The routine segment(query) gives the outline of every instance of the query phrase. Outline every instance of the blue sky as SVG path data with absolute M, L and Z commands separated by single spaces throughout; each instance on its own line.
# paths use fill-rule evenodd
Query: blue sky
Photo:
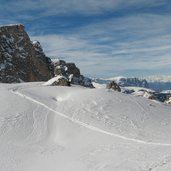
M 1 13 L 0 18 L 0 25 L 15 23 L 20 23 L 24 25 L 32 40 L 36 40 L 40 41 L 47 56 L 63 59 L 69 62 L 75 62 L 78 67 L 80 68 L 82 73 L 88 76 L 103 77 L 110 77 L 119 75 L 128 76 L 166 75 L 171 75 L 171 0 L 85 0 L 4 0 L 0 0 L 0 9 Z

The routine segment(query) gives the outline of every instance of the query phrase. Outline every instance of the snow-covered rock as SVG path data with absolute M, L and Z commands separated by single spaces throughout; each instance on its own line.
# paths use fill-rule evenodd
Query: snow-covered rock
M 49 86 L 70 86 L 70 82 L 69 81 L 66 77 L 58 75 L 58 76 L 55 77 L 44 83 L 44 85 Z
M 131 94 L 137 96 L 141 96 L 149 99 L 154 100 L 161 102 L 166 102 L 166 104 L 169 98 L 170 96 L 171 98 L 171 93 L 165 92 L 160 92 L 149 89 L 134 89 L 134 92 Z
M 141 90 L 136 91 L 135 90 L 132 94 L 136 96 L 140 96 L 150 99 L 154 99 L 154 95 L 153 97 L 154 93 L 155 92 L 144 89 L 139 89 Z
M 71 83 L 72 84 L 81 85 L 81 86 L 93 88 L 94 87 L 91 81 L 92 80 L 88 78 L 83 76 L 82 74 L 81 76 L 80 69 L 74 64 L 76 63 L 68 63 L 63 60 L 58 60 L 54 62 L 55 74 L 56 76 L 60 76 L 61 75 L 67 78 Z
M 168 100 L 166 100 L 167 105 L 168 104 L 171 104 L 171 98 L 170 96 Z

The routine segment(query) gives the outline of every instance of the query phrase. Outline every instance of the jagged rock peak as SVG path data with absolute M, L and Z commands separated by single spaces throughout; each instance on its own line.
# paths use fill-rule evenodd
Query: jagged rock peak
M 20 25 L 12 25 L 4 26 L 0 27 L 0 82 L 9 83 L 18 82 L 41 81 L 45 81 L 53 77 L 53 67 L 50 58 L 46 57 L 41 46 L 39 42 L 31 42 L 30 38 L 29 37 L 25 30 L 23 25 L 19 24 Z
M 71 83 L 72 84 L 80 85 L 86 87 L 94 88 L 93 84 L 92 83 L 91 79 L 88 78 L 83 76 L 84 75 L 81 75 L 80 70 L 75 64 L 75 63 L 68 62 L 70 63 L 68 63 L 63 60 L 58 60 L 56 61 L 55 59 L 54 64 L 54 68 L 55 76 L 63 76 L 67 78 Z

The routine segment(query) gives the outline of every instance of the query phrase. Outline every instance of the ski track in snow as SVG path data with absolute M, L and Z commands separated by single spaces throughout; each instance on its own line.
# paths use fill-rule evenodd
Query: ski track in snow
M 21 93 L 18 90 L 17 92 L 18 88 L 19 87 L 14 88 L 10 89 L 10 92 L 21 97 L 26 99 L 43 107 L 47 109 L 52 112 L 56 113 L 57 115 L 62 117 L 68 120 L 72 121 L 72 122 L 82 126 L 93 131 L 107 135 L 117 138 L 123 139 L 124 140 L 131 141 L 133 142 L 142 144 L 147 145 L 164 146 L 171 146 L 171 144 L 169 143 L 161 143 L 149 142 L 137 139 L 131 138 L 126 137 L 121 135 L 112 133 L 101 129 L 88 124 L 75 119 L 73 117 L 69 117 L 64 114 L 60 112 L 58 112 L 41 102 L 34 99 L 33 98 Z

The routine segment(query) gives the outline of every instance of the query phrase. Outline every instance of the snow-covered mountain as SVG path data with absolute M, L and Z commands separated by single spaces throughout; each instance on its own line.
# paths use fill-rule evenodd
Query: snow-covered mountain
M 118 84 L 123 87 L 139 87 L 148 88 L 159 91 L 167 90 L 171 90 L 171 76 L 155 76 L 140 78 L 133 78 L 118 76 L 119 77 L 114 77 L 106 79 L 98 78 L 93 79 L 94 83 L 98 83 L 104 85 L 102 84 L 107 84 L 113 80 Z
M 149 86 L 151 89 L 160 90 L 160 91 L 163 90 L 171 90 L 171 76 L 150 76 L 145 78 L 148 82 Z
M 0 101 L 0 170 L 5 171 L 99 171 L 167 171 L 171 170 L 171 136 L 170 132 L 171 128 L 171 106 L 166 104 L 155 102 L 148 99 L 112 91 L 105 89 L 91 89 L 77 86 L 65 87 L 44 86 L 43 83 L 22 83 L 18 84 L 0 84 L 0 92 L 1 96 Z
M 123 87 L 127 86 L 136 87 L 142 87 L 147 88 L 149 87 L 147 81 L 144 79 L 142 79 L 134 77 L 131 78 L 119 76 L 118 77 L 114 77 L 106 79 L 96 78 L 92 80 L 96 83 L 102 84 L 106 84 L 112 81 L 115 81 L 118 85 Z

